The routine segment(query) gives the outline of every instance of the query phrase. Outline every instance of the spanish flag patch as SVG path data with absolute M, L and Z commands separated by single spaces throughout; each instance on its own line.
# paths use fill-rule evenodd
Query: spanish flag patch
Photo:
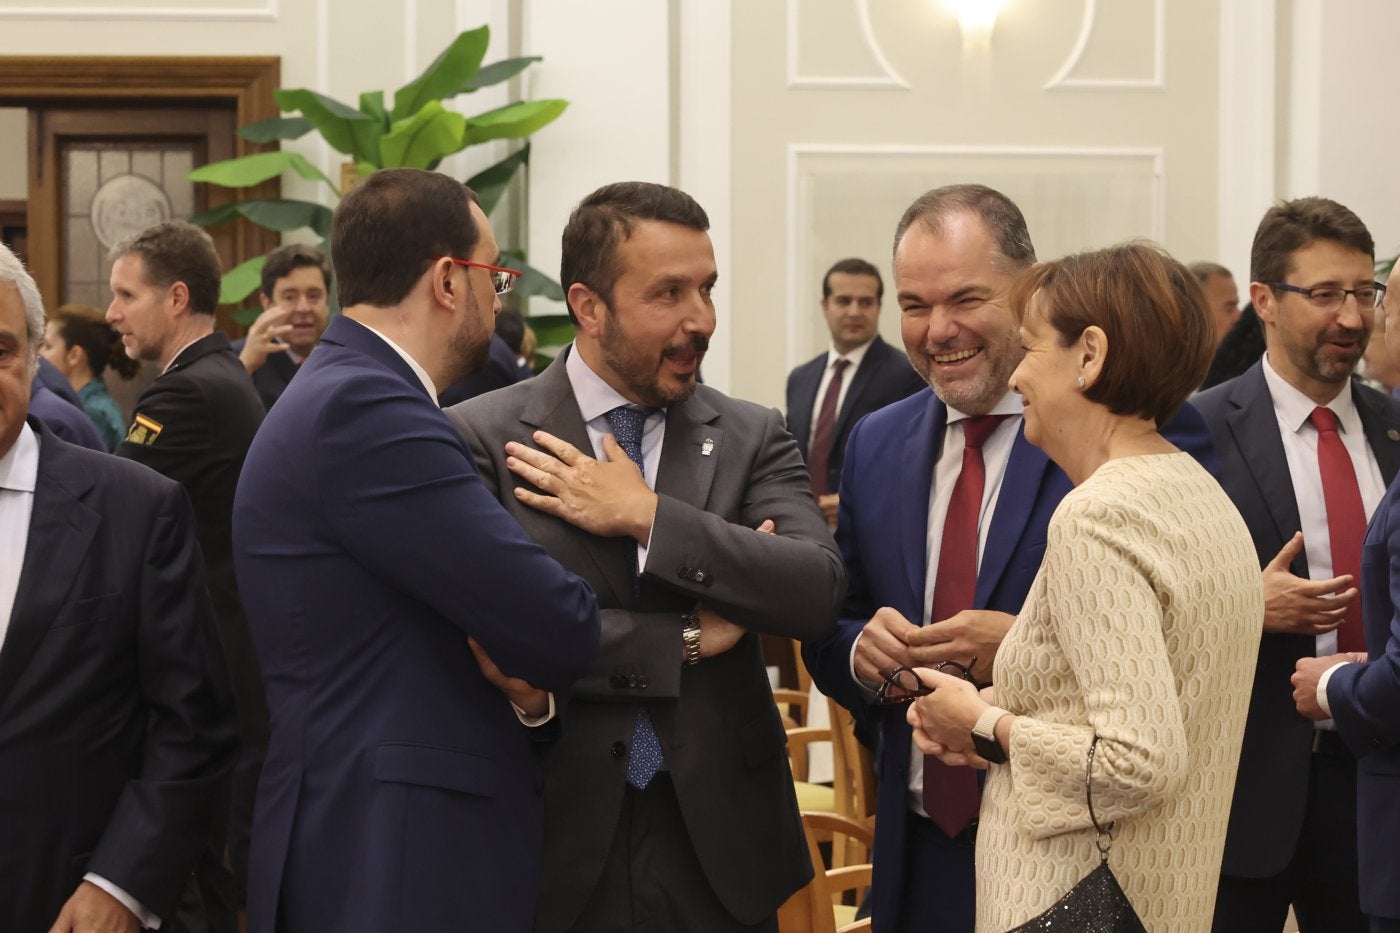
M 125 440 L 129 443 L 142 446 L 149 446 L 153 444 L 163 429 L 163 425 L 148 416 L 137 413 L 129 429 Z

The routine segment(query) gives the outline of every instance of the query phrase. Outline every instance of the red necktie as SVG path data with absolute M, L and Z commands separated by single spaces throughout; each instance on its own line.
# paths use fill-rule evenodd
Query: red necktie
M 1328 524 L 1333 576 L 1352 575 L 1354 587 L 1360 585 L 1361 550 L 1366 530 L 1366 518 L 1353 463 L 1338 433 L 1338 421 L 1334 412 L 1323 406 L 1314 409 L 1309 419 L 1316 429 L 1318 436 L 1317 454 Z M 1366 651 L 1359 597 L 1352 601 L 1338 629 L 1338 651 Z
M 941 621 L 974 606 L 977 573 L 978 525 L 985 485 L 985 468 L 982 453 L 982 445 L 1006 416 L 988 415 L 962 419 L 965 444 L 961 471 L 955 483 L 945 516 L 930 621 Z M 932 756 L 924 756 L 923 805 L 929 816 L 949 838 L 956 838 L 977 814 L 979 806 L 979 791 L 975 769 L 965 767 L 949 767 Z
M 828 467 L 833 444 L 838 403 L 843 383 L 844 370 L 851 364 L 849 360 L 842 358 L 835 361 L 832 375 L 822 400 L 809 452 L 808 467 L 814 497 L 831 492 L 827 479 Z

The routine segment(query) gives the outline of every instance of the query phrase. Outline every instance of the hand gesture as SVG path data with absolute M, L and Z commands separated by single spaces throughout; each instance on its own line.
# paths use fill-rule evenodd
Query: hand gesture
M 605 461 L 594 460 L 572 445 L 544 431 L 536 431 L 532 438 L 544 449 L 538 450 L 513 442 L 506 444 L 507 468 L 541 492 L 516 486 L 514 495 L 524 504 L 561 519 L 592 534 L 606 537 L 629 536 L 646 546 L 657 507 L 657 496 L 646 484 L 639 470 L 610 434 L 603 437 Z
M 916 745 L 923 754 L 932 755 L 949 766 L 969 766 L 985 769 L 990 763 L 976 754 L 971 739 L 971 730 L 984 710 L 988 707 L 973 684 L 961 678 L 926 668 L 915 670 L 921 681 L 934 689 L 930 694 L 914 699 L 905 716 L 912 727 Z
M 80 883 L 75 892 L 63 906 L 57 919 L 51 927 L 48 933 L 138 933 L 141 925 L 136 916 L 114 897 L 101 888 L 89 882 L 85 881 Z
M 1323 673 L 1335 665 L 1341 663 L 1366 663 L 1367 655 L 1360 652 L 1349 652 L 1322 657 L 1302 657 L 1297 661 L 1294 674 L 1290 678 L 1293 688 L 1293 699 L 1299 714 L 1316 722 L 1330 718 L 1318 702 L 1317 689 Z
M 254 321 L 245 338 L 245 343 L 239 354 L 240 360 L 250 375 L 262 368 L 270 354 L 284 352 L 289 348 L 281 341 L 284 336 L 292 331 L 292 325 L 288 321 L 293 309 L 274 306 L 267 309 Z
M 881 607 L 865 625 L 856 643 L 854 662 L 854 668 L 857 678 L 869 685 L 879 686 L 891 671 L 900 666 L 911 667 L 913 663 L 909 648 L 909 641 L 918 630 L 918 626 L 914 625 L 896 610 L 890 607 Z
M 1300 531 L 1293 536 L 1263 570 L 1263 586 L 1265 601 L 1264 631 L 1272 633 L 1299 634 L 1315 636 L 1331 631 L 1340 624 L 1347 609 L 1359 593 L 1349 574 L 1316 581 L 1296 576 L 1288 569 L 1305 544 Z
M 468 644 L 475 657 L 486 680 L 501 690 L 514 705 L 532 719 L 536 719 L 547 714 L 549 709 L 549 696 L 546 691 L 534 687 L 523 679 L 509 677 L 502 672 L 475 639 L 468 636 Z
M 943 661 L 954 661 L 971 666 L 973 676 L 980 682 L 990 682 L 993 662 L 999 646 L 1015 617 L 1007 613 L 988 610 L 964 610 L 946 619 L 915 629 L 908 639 L 911 665 L 934 666 Z

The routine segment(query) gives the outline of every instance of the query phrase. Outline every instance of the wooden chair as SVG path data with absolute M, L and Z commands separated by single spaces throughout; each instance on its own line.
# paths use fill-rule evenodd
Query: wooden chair
M 833 756 L 833 790 L 836 801 L 834 811 L 864 825 L 873 831 L 876 791 L 872 757 L 869 751 L 855 736 L 853 717 L 848 711 L 834 700 L 827 698 Z M 847 851 L 833 851 L 833 863 L 837 866 L 862 863 L 869 860 L 869 850 L 862 847 L 859 842 L 848 837 Z
M 873 842 L 873 831 L 862 822 L 832 813 L 803 812 L 802 817 L 807 844 L 815 871 L 812 881 L 796 893 L 779 909 L 779 933 L 856 933 L 870 930 L 869 919 L 855 921 L 857 906 L 870 883 L 872 869 L 869 864 L 825 868 L 818 842 L 822 837 L 834 839 L 833 850 L 853 839 L 868 851 Z

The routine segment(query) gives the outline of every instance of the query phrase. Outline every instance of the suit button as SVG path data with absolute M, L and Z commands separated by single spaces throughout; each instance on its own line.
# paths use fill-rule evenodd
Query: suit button
M 620 741 L 615 741 L 610 748 L 611 755 L 616 759 L 622 758 L 626 752 L 626 746 L 624 742 Z
M 648 681 L 645 675 L 638 675 L 636 686 L 641 689 L 646 689 L 648 686 Z
M 683 565 L 677 568 L 677 573 L 680 578 L 685 579 L 691 578 L 692 569 Z
M 635 688 L 639 687 L 639 676 L 635 674 L 630 674 L 627 679 L 627 686 L 630 688 Z
M 700 583 L 705 581 L 706 577 L 703 571 L 695 570 L 692 577 L 695 582 Z

